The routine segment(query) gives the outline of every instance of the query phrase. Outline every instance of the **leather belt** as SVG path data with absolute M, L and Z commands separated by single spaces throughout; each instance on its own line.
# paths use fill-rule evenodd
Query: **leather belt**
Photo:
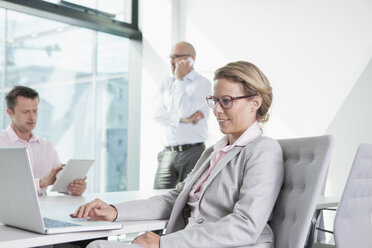
M 189 144 L 173 146 L 165 146 L 165 150 L 171 151 L 174 152 L 181 152 L 186 150 L 192 147 L 203 145 L 204 145 L 204 142 L 200 142 L 202 143 Z

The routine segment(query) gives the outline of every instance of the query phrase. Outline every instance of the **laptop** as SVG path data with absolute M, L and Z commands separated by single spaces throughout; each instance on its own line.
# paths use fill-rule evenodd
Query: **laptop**
M 75 219 L 68 217 L 69 213 L 60 212 L 60 218 L 47 218 L 43 216 L 41 211 L 37 193 L 34 183 L 34 179 L 27 149 L 23 147 L 0 147 L 0 223 L 19 228 L 43 234 L 51 234 L 71 232 L 90 231 L 118 229 L 122 229 L 122 224 L 118 223 L 102 221 L 95 221 L 88 219 Z

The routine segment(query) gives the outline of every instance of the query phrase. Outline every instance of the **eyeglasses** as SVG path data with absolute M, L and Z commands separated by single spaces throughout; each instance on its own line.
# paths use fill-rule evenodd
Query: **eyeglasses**
M 170 55 L 170 59 L 172 60 L 182 57 L 189 56 L 191 55 L 185 54 L 173 54 L 175 55 Z
M 249 98 L 258 95 L 256 94 L 250 94 L 252 95 L 248 95 L 236 97 L 225 95 L 219 98 L 212 96 L 210 96 L 206 97 L 206 98 L 208 105 L 211 109 L 214 109 L 216 106 L 218 101 L 220 103 L 221 107 L 225 109 L 229 109 L 232 108 L 234 99 L 235 100 L 237 100 L 245 98 Z

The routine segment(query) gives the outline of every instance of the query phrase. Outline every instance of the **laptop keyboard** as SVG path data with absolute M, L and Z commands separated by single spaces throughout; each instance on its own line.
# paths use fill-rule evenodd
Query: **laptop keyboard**
M 48 228 L 66 227 L 77 226 L 82 226 L 79 224 L 77 224 L 65 222 L 52 219 L 47 218 L 43 218 L 44 224 L 45 227 Z

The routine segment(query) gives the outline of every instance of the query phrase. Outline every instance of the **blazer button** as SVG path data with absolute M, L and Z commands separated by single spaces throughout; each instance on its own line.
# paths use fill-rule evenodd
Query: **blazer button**
M 204 221 L 204 219 L 202 218 L 197 221 L 198 224 L 202 224 Z

